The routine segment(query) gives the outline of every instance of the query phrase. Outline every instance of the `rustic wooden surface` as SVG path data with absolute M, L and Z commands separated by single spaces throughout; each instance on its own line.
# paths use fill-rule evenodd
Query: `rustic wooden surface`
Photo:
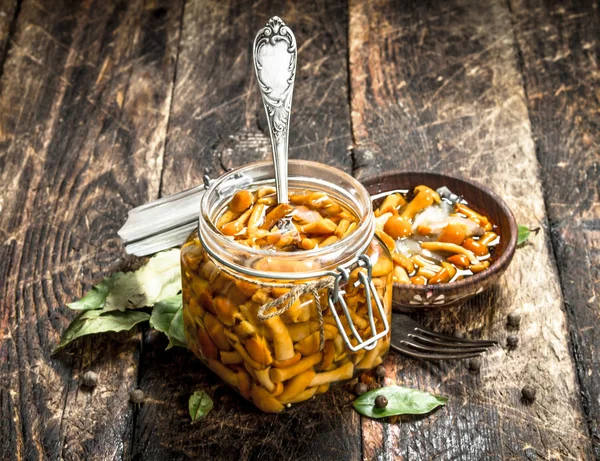
M 522 0 L 378 1 L 255 2 L 190 0 L 64 1 L 0 1 L 0 364 L 0 453 L 3 459 L 587 459 L 600 458 L 599 300 L 600 282 L 600 164 L 597 135 L 600 124 L 599 59 L 600 20 L 597 2 Z M 418 317 L 441 331 L 464 330 L 468 336 L 506 339 L 506 314 L 516 309 L 523 317 L 517 350 L 495 349 L 485 357 L 480 375 L 469 374 L 465 363 L 426 363 L 391 354 L 386 360 L 387 380 L 446 394 L 450 405 L 424 418 L 405 418 L 394 424 L 363 419 L 349 407 L 353 395 L 341 388 L 279 416 L 263 415 L 226 388 L 185 350 L 165 351 L 165 339 L 151 330 L 83 340 L 55 358 L 50 353 L 73 314 L 65 305 L 107 274 L 139 263 L 126 256 L 116 234 L 130 207 L 198 183 L 205 172 L 215 176 L 228 168 L 271 155 L 250 57 L 253 34 L 274 14 L 281 15 L 296 33 L 299 55 L 290 155 L 329 163 L 363 178 L 389 168 L 422 169 L 445 172 L 482 181 L 506 199 L 520 223 L 543 229 L 519 250 L 501 283 L 462 307 Z M 215 399 L 215 409 L 201 424 L 190 427 L 186 400 L 197 387 L 204 387 Z M 92 392 L 80 388 L 80 376 L 88 369 L 98 372 L 101 384 Z M 128 392 L 139 385 L 150 399 L 138 409 L 128 404 Z M 519 390 L 527 383 L 539 389 L 536 403 L 524 405 Z
M 598 376 L 600 365 L 600 310 L 600 166 L 598 130 L 600 124 L 599 93 L 600 74 L 598 63 L 598 34 L 600 15 L 597 3 L 562 2 L 554 8 L 547 10 L 542 2 L 515 1 L 511 8 L 515 13 L 513 17 L 516 27 L 525 92 L 527 98 L 533 133 L 541 169 L 541 175 L 553 247 L 558 262 L 573 353 L 575 357 L 584 413 L 593 439 L 596 457 L 600 459 L 600 380 Z

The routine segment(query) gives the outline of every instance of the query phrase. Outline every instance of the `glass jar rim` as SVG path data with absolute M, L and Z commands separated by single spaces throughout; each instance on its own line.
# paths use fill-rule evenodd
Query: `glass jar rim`
M 276 258 L 290 262 L 311 258 L 318 260 L 334 253 L 342 253 L 345 257 L 340 261 L 336 260 L 314 270 L 306 270 L 295 272 L 264 271 L 254 269 L 250 270 L 251 275 L 275 279 L 288 279 L 313 278 L 329 274 L 338 267 L 350 265 L 357 257 L 365 251 L 374 235 L 375 225 L 371 207 L 371 198 L 365 187 L 354 177 L 336 168 L 321 163 L 303 160 L 289 160 L 290 173 L 289 182 L 292 189 L 295 182 L 300 181 L 335 193 L 335 197 L 357 214 L 359 220 L 355 229 L 348 235 L 325 247 L 293 252 L 276 251 L 255 248 L 240 244 L 220 232 L 213 221 L 216 217 L 212 213 L 223 206 L 226 200 L 242 187 L 256 187 L 274 182 L 274 171 L 272 162 L 260 162 L 248 164 L 230 171 L 212 182 L 201 198 L 198 235 L 204 247 L 212 257 L 234 270 L 248 274 L 248 268 L 236 263 L 228 258 L 223 258 L 223 253 L 227 254 L 228 250 L 242 252 L 251 258 Z M 329 175 L 351 186 L 352 191 L 320 177 L 312 177 L 293 175 L 295 169 L 322 172 L 323 177 Z M 218 206 L 210 206 L 210 201 L 216 194 L 221 195 L 219 191 L 228 181 L 239 184 L 239 188 L 226 187 Z M 265 170 L 273 171 L 272 175 L 257 181 L 244 177 L 247 173 Z M 214 242 L 221 252 L 209 251 Z M 351 253 L 344 249 L 354 249 Z M 304 273 L 306 277 L 299 277 Z

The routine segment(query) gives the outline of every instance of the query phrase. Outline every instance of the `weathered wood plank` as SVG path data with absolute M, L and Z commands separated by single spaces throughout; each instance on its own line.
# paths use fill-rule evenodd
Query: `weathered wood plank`
M 553 6 L 538 1 L 510 1 L 518 46 L 521 54 L 525 87 L 538 159 L 541 165 L 542 178 L 552 240 L 556 254 L 576 361 L 586 417 L 593 440 L 596 456 L 600 458 L 600 384 L 597 371 L 600 367 L 600 338 L 597 333 L 600 322 L 600 278 L 598 273 L 600 248 L 600 160 L 598 156 L 600 116 L 598 109 L 600 76 L 598 65 L 600 19 L 597 2 L 562 2 Z
M 360 458 L 360 417 L 349 406 L 353 398 L 346 390 L 338 389 L 326 395 L 290 409 L 279 415 L 263 414 L 229 388 L 187 350 L 173 349 L 165 351 L 167 343 L 162 335 L 150 332 L 145 337 L 142 356 L 140 386 L 146 393 L 149 400 L 143 404 L 137 416 L 133 437 L 132 459 L 216 459 L 314 459 L 319 460 Z M 214 407 L 210 414 L 199 423 L 191 426 L 187 405 L 189 397 L 197 389 L 205 389 L 214 400 Z
M 0 4 L 0 77 L 2 74 L 2 68 L 6 55 L 7 48 L 13 32 L 19 9 L 19 0 L 6 0 Z
M 350 65 L 352 118 L 357 174 L 361 177 L 391 168 L 434 170 L 471 178 L 487 184 L 506 199 L 520 222 L 543 225 L 544 231 L 518 252 L 500 284 L 461 308 L 424 315 L 422 319 L 439 330 L 452 331 L 454 324 L 460 325 L 472 335 L 497 338 L 506 344 L 506 315 L 515 309 L 523 315 L 519 346 L 514 352 L 499 347 L 487 355 L 480 375 L 469 375 L 465 363 L 423 363 L 395 355 L 388 359 L 389 380 L 449 395 L 449 405 L 428 418 L 409 418 L 400 425 L 363 421 L 364 455 L 366 459 L 388 455 L 410 459 L 442 459 L 585 458 L 591 455 L 591 447 L 582 413 L 559 284 L 549 242 L 542 189 L 519 68 L 509 10 L 504 2 L 453 1 L 449 2 L 366 2 L 350 1 Z M 520 402 L 520 388 L 527 383 L 537 387 L 537 402 L 528 406 Z
M 199 182 L 206 166 L 212 174 L 218 174 L 226 168 L 270 157 L 270 146 L 264 131 L 263 111 L 251 61 L 251 45 L 255 34 L 273 14 L 280 15 L 295 32 L 299 49 L 290 146 L 290 156 L 317 160 L 350 170 L 351 164 L 347 149 L 351 140 L 347 93 L 346 54 L 347 20 L 345 2 L 321 2 L 299 6 L 290 2 L 278 7 L 273 3 L 211 2 L 190 1 L 185 8 L 182 42 L 166 154 L 166 168 L 163 182 L 165 194 Z M 341 389 L 277 416 L 262 414 L 226 387 L 188 351 L 163 351 L 167 343 L 150 333 L 145 339 L 141 365 L 140 386 L 150 398 L 142 407 L 136 419 L 132 457 L 139 459 L 360 459 L 360 418 L 348 405 L 352 395 Z M 205 388 L 215 401 L 215 407 L 202 422 L 191 427 L 187 407 L 188 398 L 196 388 Z
M 82 342 L 56 357 L 49 356 L 73 314 L 64 305 L 106 274 L 128 265 L 115 233 L 130 207 L 157 196 L 175 60 L 175 53 L 181 9 L 170 2 L 89 2 L 23 2 L 0 83 L 0 170 L 1 237 L 0 258 L 1 287 L 0 396 L 0 452 L 21 459 L 110 459 L 123 457 L 133 416 L 127 393 L 136 383 L 139 337 L 125 335 Z M 88 369 L 98 372 L 100 384 L 93 392 L 80 387 L 79 376 Z
M 280 4 L 262 1 L 252 2 L 216 2 L 195 0 L 186 4 L 182 44 L 167 144 L 163 194 L 169 194 L 200 183 L 206 170 L 214 178 L 227 169 L 255 161 L 270 159 L 270 145 L 264 111 L 255 79 L 252 58 L 252 45 L 255 35 L 271 16 L 279 15 L 293 28 L 298 44 L 298 64 L 293 104 L 290 134 L 290 157 L 315 160 L 350 171 L 352 162 L 347 148 L 351 143 L 347 90 L 345 1 L 318 2 L 314 5 L 301 7 L 290 1 Z
M 179 66 L 162 188 L 160 181 L 183 2 L 87 2 L 77 4 L 23 2 L 0 86 L 0 242 L 0 452 L 19 458 L 197 458 L 359 458 L 361 449 L 359 417 L 347 407 L 352 396 L 341 389 L 278 417 L 262 415 L 227 389 L 186 351 L 164 352 L 164 339 L 151 333 L 144 338 L 140 383 L 149 396 L 133 424 L 127 393 L 136 383 L 139 341 L 135 335 L 85 341 L 54 360 L 48 356 L 72 313 L 62 306 L 103 275 L 129 265 L 115 236 L 128 207 L 196 183 L 207 166 L 212 173 L 270 155 L 263 114 L 249 59 L 251 36 L 273 14 L 280 14 L 294 29 L 301 47 L 292 131 L 292 156 L 322 160 L 364 176 L 388 167 L 429 168 L 478 178 L 505 195 L 522 223 L 546 222 L 508 12 L 503 3 L 481 6 L 474 2 L 412 5 L 351 4 L 352 107 L 356 148 L 351 159 L 345 150 L 350 140 L 346 94 L 346 13 L 343 3 L 311 6 L 287 4 L 278 12 L 270 4 L 234 5 L 191 3 L 186 8 L 182 61 Z M 560 294 L 545 234 L 521 250 L 502 284 L 463 308 L 422 318 L 447 332 L 457 320 L 474 335 L 505 337 L 504 316 L 515 307 L 524 314 L 520 349 L 491 353 L 480 376 L 468 374 L 463 364 L 422 364 L 392 355 L 386 362 L 390 379 L 453 396 L 450 406 L 425 419 L 406 418 L 400 426 L 363 420 L 363 457 L 495 459 L 529 457 L 584 457 L 590 455 L 566 341 Z M 598 437 L 596 307 L 600 261 L 597 203 L 598 166 L 594 154 L 597 10 L 580 5 L 548 10 L 542 5 L 529 11 L 517 0 L 511 6 L 523 59 L 526 93 L 538 147 L 549 215 L 561 271 L 589 427 Z M 201 426 L 189 427 L 186 399 L 196 387 L 205 387 L 215 399 L 216 408 Z M 79 387 L 78 376 L 88 368 L 98 372 L 102 383 L 93 393 Z M 527 382 L 538 386 L 538 402 L 529 407 L 518 402 L 519 388 Z M 546 269 L 533 281 L 527 267 L 533 259 Z M 226 18 L 206 27 L 210 18 Z M 515 284 L 527 286 L 515 294 Z M 562 165 L 568 155 L 572 168 Z

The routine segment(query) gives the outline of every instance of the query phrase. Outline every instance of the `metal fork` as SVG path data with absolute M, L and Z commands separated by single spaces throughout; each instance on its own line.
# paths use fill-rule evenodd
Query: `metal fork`
M 475 340 L 461 339 L 436 333 L 424 327 L 405 314 L 392 313 L 391 347 L 401 353 L 416 358 L 434 360 L 446 360 L 470 358 L 478 356 L 491 347 L 498 345 L 498 341 L 488 340 Z

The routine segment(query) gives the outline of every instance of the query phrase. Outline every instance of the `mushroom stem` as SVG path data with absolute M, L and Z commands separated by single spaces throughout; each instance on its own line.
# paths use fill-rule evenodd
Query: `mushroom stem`
M 269 373 L 269 368 L 261 370 L 255 370 L 254 373 L 255 378 L 262 384 L 265 389 L 271 393 L 275 390 L 275 384 L 271 381 Z
M 222 350 L 227 351 L 231 350 L 231 346 L 227 338 L 224 333 L 223 324 L 214 316 L 210 313 L 206 312 L 203 318 L 204 323 L 208 334 L 214 343 Z
M 253 359 L 246 350 L 239 340 L 235 334 L 225 329 L 224 331 L 234 349 L 243 357 L 244 361 L 255 369 L 261 369 L 265 367 L 265 366 L 258 362 Z
M 292 378 L 300 373 L 309 369 L 321 361 L 323 354 L 319 352 L 302 359 L 293 365 L 287 368 L 271 368 L 270 373 L 270 379 L 275 383 L 285 381 Z
M 294 398 L 288 400 L 286 403 L 295 403 L 304 401 L 309 399 L 313 397 L 315 394 L 318 388 L 317 386 L 313 387 L 308 388 L 304 391 L 299 394 Z
M 265 412 L 270 413 L 274 413 L 282 411 L 285 407 L 264 388 L 261 386 L 254 384 L 251 391 L 252 399 L 253 403 L 260 409 Z
M 353 376 L 354 366 L 351 362 L 347 362 L 339 367 L 333 370 L 321 373 L 316 374 L 308 386 L 319 386 L 323 384 L 328 383 L 349 379 Z
M 209 367 L 225 382 L 230 385 L 234 387 L 239 388 L 239 379 L 237 373 L 227 367 L 217 360 L 213 359 L 209 359 L 208 362 Z
M 309 322 L 301 323 L 290 325 L 287 327 L 289 335 L 294 342 L 297 342 L 308 336 L 319 329 L 318 322 L 314 321 Z
M 371 350 L 367 352 L 362 360 L 357 364 L 356 369 L 369 369 L 373 368 L 377 358 L 380 356 L 380 352 L 384 345 L 387 341 L 387 338 L 382 338 L 384 339 L 379 340 L 376 346 Z
M 399 266 L 395 266 L 394 269 L 394 282 L 402 284 L 406 284 L 410 283 L 410 281 L 408 275 L 403 267 Z
M 247 224 L 247 233 L 248 237 L 254 237 L 255 233 L 262 221 L 265 210 L 265 204 L 261 203 L 257 203 L 253 208 Z
M 242 355 L 238 352 L 234 350 L 235 351 L 221 351 L 220 354 L 220 358 L 222 363 L 227 365 L 236 364 L 240 364 L 244 361 Z
M 445 251 L 456 254 L 464 254 L 470 260 L 471 264 L 477 264 L 478 260 L 474 253 L 458 245 L 450 243 L 440 242 L 423 242 L 420 246 L 424 249 L 432 251 Z
M 288 403 L 292 399 L 296 397 L 306 389 L 316 374 L 314 370 L 310 369 L 299 374 L 293 378 L 286 384 L 283 392 L 278 396 L 278 400 L 283 403 Z
M 295 354 L 294 345 L 287 328 L 279 316 L 275 316 L 263 321 L 270 332 L 273 339 L 273 345 L 275 352 L 276 359 L 280 361 L 286 360 L 292 358 Z

